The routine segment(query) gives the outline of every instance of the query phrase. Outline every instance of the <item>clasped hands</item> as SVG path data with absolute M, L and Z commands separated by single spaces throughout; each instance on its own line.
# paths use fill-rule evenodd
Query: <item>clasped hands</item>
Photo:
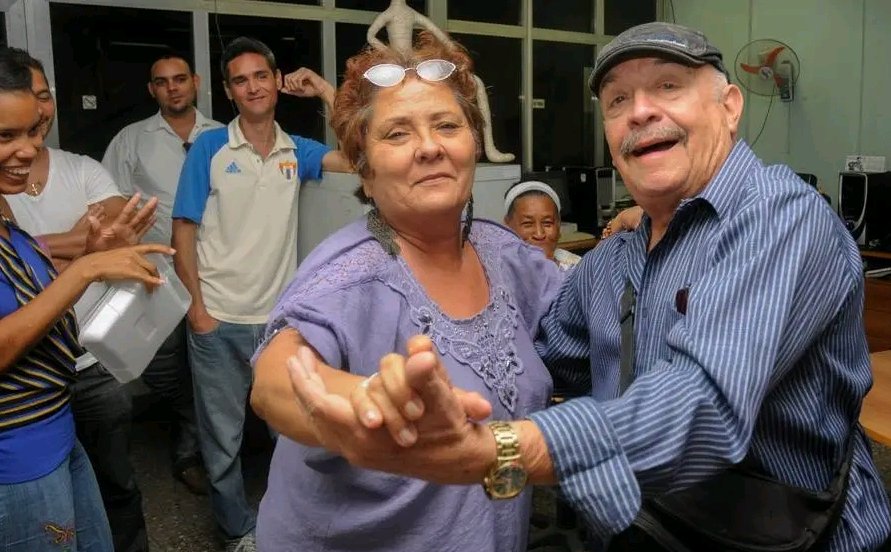
M 391 353 L 380 360 L 378 375 L 356 385 L 349 399 L 328 391 L 316 368 L 318 360 L 309 347 L 303 346 L 287 362 L 290 380 L 298 402 L 307 415 L 311 430 L 321 445 L 357 466 L 414 477 L 444 484 L 460 484 L 479 483 L 495 458 L 495 445 L 491 432 L 479 422 L 491 416 L 492 407 L 480 394 L 454 388 L 429 338 L 417 335 L 408 341 L 407 357 Z

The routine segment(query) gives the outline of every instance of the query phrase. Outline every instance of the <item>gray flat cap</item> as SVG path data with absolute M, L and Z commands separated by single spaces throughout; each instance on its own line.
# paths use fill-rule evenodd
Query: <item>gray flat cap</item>
M 690 66 L 699 66 L 710 64 L 729 77 L 720 51 L 708 41 L 704 34 L 696 30 L 676 24 L 661 22 L 650 22 L 630 28 L 616 37 L 599 52 L 588 84 L 595 96 L 599 96 L 602 80 L 609 70 L 618 64 L 626 60 L 644 57 L 657 57 L 671 59 Z

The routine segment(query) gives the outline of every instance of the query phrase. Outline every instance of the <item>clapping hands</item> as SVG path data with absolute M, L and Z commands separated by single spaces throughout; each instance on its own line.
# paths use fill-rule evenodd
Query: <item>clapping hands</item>
M 140 194 L 136 193 L 126 204 L 114 221 L 107 225 L 103 225 L 104 213 L 95 214 L 88 212 L 86 216 L 89 225 L 89 229 L 86 240 L 85 254 L 138 244 L 142 238 L 155 222 L 155 213 L 158 202 L 157 198 L 153 197 L 141 208 L 137 209 L 140 199 Z

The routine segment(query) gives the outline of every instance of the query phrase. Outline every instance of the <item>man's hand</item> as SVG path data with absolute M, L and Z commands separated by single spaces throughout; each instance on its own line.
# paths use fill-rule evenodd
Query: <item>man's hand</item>
M 211 316 L 203 306 L 197 306 L 193 304 L 189 309 L 187 313 L 187 318 L 188 324 L 193 333 L 200 334 L 206 334 L 215 330 L 219 326 L 219 321 Z
M 471 421 L 491 414 L 491 407 L 480 395 L 457 392 L 452 388 L 444 368 L 426 338 L 419 338 L 427 342 L 410 341 L 408 361 L 399 355 L 389 355 L 381 361 L 381 375 L 360 384 L 350 400 L 328 392 L 316 369 L 316 359 L 309 348 L 301 347 L 297 356 L 287 360 L 293 390 L 312 423 L 315 438 L 326 448 L 342 456 L 357 466 L 410 476 L 444 484 L 478 484 L 495 459 L 495 443 L 488 428 Z M 364 398 L 361 391 L 371 389 L 373 383 L 374 391 Z M 411 401 L 419 401 L 419 408 L 406 407 Z M 386 403 L 382 408 L 377 400 Z
M 138 244 L 147 231 L 155 224 L 155 212 L 158 202 L 156 197 L 151 198 L 142 208 L 136 211 L 141 196 L 137 192 L 126 204 L 114 221 L 106 226 L 102 226 L 99 220 L 94 216 L 89 216 L 90 229 L 86 239 L 85 253 L 89 253 L 108 250 Z
M 295 71 L 284 76 L 283 81 L 283 85 L 280 91 L 287 94 L 302 97 L 320 97 L 331 108 L 333 104 L 335 90 L 333 86 L 316 73 L 308 68 L 302 67 Z
M 601 235 L 601 239 L 605 239 L 615 233 L 626 231 L 634 231 L 639 225 L 644 213 L 642 208 L 638 206 L 634 206 L 625 209 L 618 213 L 614 218 L 610 220 L 604 228 Z

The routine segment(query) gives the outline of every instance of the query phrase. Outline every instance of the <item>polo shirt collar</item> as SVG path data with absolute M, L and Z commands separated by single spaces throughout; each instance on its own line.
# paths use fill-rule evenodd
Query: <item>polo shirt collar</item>
M 246 139 L 239 125 L 240 114 L 228 124 L 229 147 L 235 149 L 245 146 L 253 147 Z M 294 142 L 280 127 L 277 122 L 274 122 L 276 137 L 271 153 L 288 149 L 296 149 Z

